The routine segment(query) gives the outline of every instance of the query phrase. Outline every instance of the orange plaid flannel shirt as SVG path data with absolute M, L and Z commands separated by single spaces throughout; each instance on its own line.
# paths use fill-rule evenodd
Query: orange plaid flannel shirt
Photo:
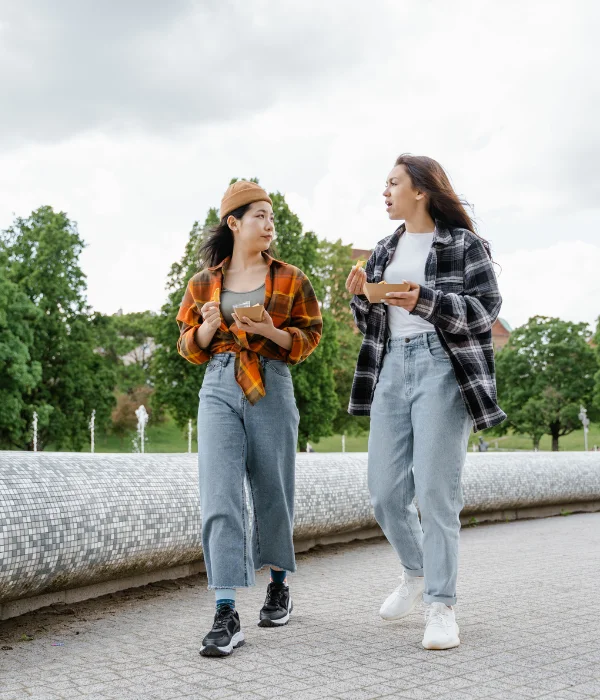
M 291 365 L 298 364 L 307 358 L 318 345 L 322 332 L 322 319 L 319 304 L 309 280 L 298 268 L 275 259 L 263 253 L 269 269 L 265 282 L 265 307 L 272 319 L 275 327 L 288 332 L 292 335 L 292 348 L 288 351 L 272 341 L 257 334 L 249 334 L 238 328 L 235 322 L 229 327 L 222 321 L 208 349 L 202 349 L 196 342 L 196 331 L 203 321 L 199 311 L 203 305 L 212 300 L 216 290 L 222 290 L 223 279 L 230 257 L 216 266 L 205 269 L 193 276 L 188 283 L 177 317 L 180 333 L 177 348 L 180 355 L 190 362 L 199 365 L 209 361 L 213 354 L 234 351 L 236 379 L 248 401 L 253 405 L 265 395 L 263 370 L 258 355 L 285 361 Z

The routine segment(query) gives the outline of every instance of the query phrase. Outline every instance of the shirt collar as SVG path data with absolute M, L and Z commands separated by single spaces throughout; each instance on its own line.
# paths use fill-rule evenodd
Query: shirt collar
M 447 245 L 451 244 L 453 239 L 450 231 L 443 223 L 436 219 L 433 241 L 433 245 L 439 244 L 440 245 Z M 405 224 L 402 223 L 387 242 L 386 247 L 389 250 L 395 250 L 397 246 L 400 237 L 406 230 Z
M 451 244 L 453 239 L 450 230 L 440 222 L 441 221 L 436 220 L 435 232 L 434 235 L 433 244 L 446 245 Z
M 266 252 L 262 252 L 262 255 L 270 268 L 272 264 L 281 265 L 287 264 L 271 256 L 266 253 Z M 212 266 L 208 268 L 211 271 L 216 271 L 220 269 L 226 270 L 229 263 L 231 259 L 231 256 L 227 256 L 222 262 L 215 266 Z
M 404 233 L 405 229 L 405 225 L 403 222 L 398 228 L 389 238 L 385 243 L 385 247 L 388 251 L 392 252 L 396 249 L 400 236 Z

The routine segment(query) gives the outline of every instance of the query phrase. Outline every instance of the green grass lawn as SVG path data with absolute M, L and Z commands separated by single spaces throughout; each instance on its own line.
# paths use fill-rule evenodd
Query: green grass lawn
M 500 450 L 533 450 L 532 440 L 526 436 L 512 435 L 497 438 L 481 433 L 485 441 L 489 443 L 489 448 L 492 452 L 496 447 Z M 559 439 L 559 451 L 583 451 L 584 447 L 583 428 Z M 340 452 L 342 449 L 341 436 L 323 437 L 319 443 L 310 443 L 316 452 Z M 362 452 L 367 451 L 368 436 L 346 437 L 346 452 Z M 592 424 L 588 433 L 588 449 L 592 449 L 595 443 L 600 447 L 600 424 Z M 551 451 L 551 436 L 544 436 L 540 443 L 540 451 Z M 470 437 L 469 451 L 473 444 L 478 444 L 478 434 Z
M 530 437 L 518 435 L 509 435 L 499 438 L 492 437 L 482 433 L 485 441 L 489 443 L 491 449 L 495 448 L 497 442 L 498 449 L 507 450 L 533 450 L 533 443 Z M 581 429 L 559 438 L 559 451 L 584 451 L 584 436 L 583 429 Z M 595 443 L 600 449 L 600 424 L 591 424 L 588 433 L 588 449 L 592 450 Z M 540 451 L 551 451 L 551 437 L 547 435 L 540 440 Z M 471 436 L 470 447 L 474 443 L 478 443 L 478 436 Z
M 167 417 L 164 422 L 147 426 L 146 431 L 147 440 L 145 448 L 145 452 L 166 453 L 187 452 L 188 446 L 187 427 L 181 430 L 171 418 Z M 104 453 L 133 452 L 132 440 L 135 434 L 131 435 L 121 440 L 116 435 L 97 435 L 95 442 L 95 451 Z M 193 433 L 192 451 L 197 452 L 195 429 Z M 89 444 L 84 451 L 90 452 Z
M 168 418 L 162 423 L 148 426 L 146 451 L 155 453 L 176 452 L 187 452 L 187 429 L 179 429 L 172 419 Z M 490 445 L 490 449 L 494 450 L 497 441 L 498 450 L 532 450 L 532 440 L 525 436 L 512 435 L 496 438 L 483 434 L 484 438 Z M 96 452 L 132 452 L 132 439 L 133 435 L 122 440 L 113 435 L 96 437 Z M 583 429 L 560 438 L 559 445 L 561 451 L 582 451 L 584 446 Z M 318 442 L 310 442 L 315 452 L 342 452 L 342 439 L 340 435 L 323 438 Z M 358 437 L 346 436 L 346 452 L 367 452 L 368 435 Z M 591 450 L 594 444 L 600 446 L 600 424 L 591 424 L 588 436 L 588 446 Z M 551 438 L 545 435 L 540 444 L 540 450 L 551 450 Z M 478 442 L 478 436 L 471 436 L 469 448 Z M 192 451 L 197 452 L 197 443 L 194 435 Z M 90 451 L 88 446 L 85 451 Z

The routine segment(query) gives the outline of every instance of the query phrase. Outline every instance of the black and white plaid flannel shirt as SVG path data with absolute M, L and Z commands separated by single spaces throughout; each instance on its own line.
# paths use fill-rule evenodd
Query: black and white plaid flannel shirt
M 494 355 L 491 333 L 491 328 L 499 313 L 502 301 L 487 246 L 482 239 L 467 230 L 458 227 L 450 230 L 437 221 L 434 239 L 425 265 L 425 285 L 421 286 L 419 299 L 413 313 L 432 323 L 442 344 L 448 351 L 460 390 L 473 421 L 475 432 L 501 423 L 507 417 L 497 404 Z M 352 415 L 369 415 L 373 397 L 386 350 L 388 335 L 387 306 L 383 304 L 370 304 L 364 296 L 355 295 L 350 304 L 357 326 L 364 336 L 356 367 L 348 410 Z M 379 242 L 366 265 L 367 282 L 379 283 L 383 278 L 384 272 L 405 229 L 404 223 L 395 233 Z

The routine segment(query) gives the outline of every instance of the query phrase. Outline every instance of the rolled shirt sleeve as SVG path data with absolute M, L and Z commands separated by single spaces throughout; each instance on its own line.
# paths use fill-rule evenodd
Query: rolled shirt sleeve
M 201 348 L 196 341 L 196 331 L 202 323 L 202 319 L 191 291 L 191 279 L 187 286 L 185 293 L 178 312 L 177 318 L 180 334 L 177 344 L 177 349 L 180 355 L 188 361 L 193 364 L 201 365 L 209 361 L 211 356 L 208 350 Z
M 366 334 L 368 317 L 371 310 L 371 305 L 365 295 L 353 295 L 350 304 L 351 310 L 353 314 L 356 325 L 360 332 L 364 335 Z M 367 278 L 367 282 L 373 282 L 375 255 L 375 251 L 368 259 L 365 270 Z
M 476 335 L 490 330 L 500 311 L 502 301 L 493 267 L 493 264 L 482 241 L 476 240 L 470 245 L 465 254 L 464 277 L 464 293 L 444 293 L 440 290 L 421 286 L 417 304 L 411 313 L 420 316 L 446 332 L 461 335 Z
M 300 273 L 294 297 L 289 325 L 284 329 L 292 335 L 292 346 L 290 350 L 282 353 L 287 363 L 293 365 L 301 363 L 315 350 L 321 338 L 323 323 L 319 304 L 312 286 L 307 276 Z

